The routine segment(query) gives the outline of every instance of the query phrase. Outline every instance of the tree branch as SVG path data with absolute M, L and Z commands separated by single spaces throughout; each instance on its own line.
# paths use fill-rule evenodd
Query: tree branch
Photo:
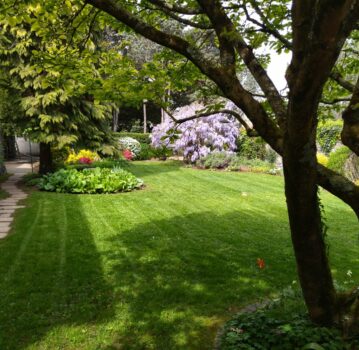
M 158 9 L 169 16 L 170 17 L 175 20 L 186 25 L 188 25 L 195 28 L 207 30 L 213 29 L 213 27 L 208 24 L 195 22 L 192 20 L 190 20 L 183 18 L 172 11 L 168 9 L 168 7 L 159 6 L 156 4 L 160 1 L 156 0 L 147 0 L 151 3 L 157 6 Z
M 247 45 L 243 38 L 238 32 L 233 24 L 218 1 L 214 0 L 197 0 L 208 15 L 213 25 L 217 27 L 216 31 L 219 38 L 222 38 L 235 47 L 235 48 L 266 96 L 270 105 L 278 120 L 279 124 L 283 129 L 286 117 L 286 106 L 274 84 L 264 69 L 255 56 L 251 47 Z
M 151 3 L 156 5 L 157 6 L 169 11 L 187 15 L 194 15 L 203 14 L 203 10 L 199 8 L 182 7 L 175 4 L 169 4 L 164 1 L 160 0 L 147 0 Z
M 340 73 L 338 72 L 333 72 L 330 74 L 330 78 L 337 82 L 337 83 L 345 89 L 351 92 L 353 92 L 355 87 L 352 83 L 344 79 Z
M 216 111 L 198 113 L 188 117 L 180 119 L 175 118 L 172 113 L 169 112 L 169 111 L 162 107 L 172 120 L 177 124 L 181 124 L 185 122 L 201 118 L 223 113 L 223 114 L 227 114 L 231 115 L 237 119 L 242 126 L 246 129 L 247 133 L 251 136 L 258 136 L 257 132 L 250 127 L 249 126 L 244 120 L 240 114 L 232 110 L 227 109 L 223 109 Z

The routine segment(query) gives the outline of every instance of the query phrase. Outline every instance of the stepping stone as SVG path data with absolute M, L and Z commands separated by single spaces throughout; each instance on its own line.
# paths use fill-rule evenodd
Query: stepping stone
M 2 239 L 6 237 L 7 236 L 7 232 L 0 232 L 0 239 Z
M 6 205 L 6 204 L 4 205 L 0 203 L 0 213 L 2 210 L 13 209 L 25 208 L 25 206 L 17 205 Z
M 0 223 L 5 222 L 9 222 L 10 224 L 13 220 L 13 218 L 11 217 L 0 217 Z

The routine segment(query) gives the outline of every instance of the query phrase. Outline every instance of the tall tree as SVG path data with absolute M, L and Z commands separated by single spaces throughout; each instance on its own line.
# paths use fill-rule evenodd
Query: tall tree
M 323 89 L 327 81 L 333 79 L 343 86 L 343 81 L 335 78 L 335 65 L 345 42 L 356 28 L 359 14 L 359 0 L 330 0 L 256 1 L 184 0 L 180 1 L 146 0 L 140 2 L 107 0 L 87 0 L 88 3 L 147 38 L 184 56 L 196 66 L 200 71 L 217 85 L 223 95 L 234 102 L 252 122 L 255 129 L 284 159 L 285 188 L 293 246 L 296 258 L 299 277 L 307 307 L 312 320 L 320 324 L 329 325 L 343 321 L 344 309 L 353 304 L 358 308 L 358 295 L 350 295 L 346 298 L 340 298 L 334 288 L 326 250 L 318 194 L 318 184 L 350 205 L 359 218 L 359 188 L 346 179 L 318 164 L 316 160 L 316 127 L 318 120 L 318 111 Z M 257 54 L 256 49 L 267 44 L 280 51 L 284 48 L 292 51 L 292 60 L 287 71 L 288 95 L 285 99 L 276 88 L 265 69 L 265 63 Z M 351 100 L 343 114 L 344 126 L 342 137 L 345 144 L 359 155 L 359 119 L 358 110 L 359 86 L 355 81 Z M 260 88 L 269 108 L 265 108 L 243 85 L 238 78 L 238 71 L 244 64 L 250 72 Z M 183 29 L 182 35 L 160 30 L 156 22 L 158 18 L 176 20 Z M 207 43 L 208 33 L 214 33 L 217 50 L 209 53 L 202 49 Z M 204 34 L 201 41 L 186 35 L 186 28 L 194 28 Z

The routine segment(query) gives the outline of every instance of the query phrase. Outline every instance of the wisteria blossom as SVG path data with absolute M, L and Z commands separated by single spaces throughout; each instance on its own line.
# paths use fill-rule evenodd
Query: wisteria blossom
M 186 161 L 193 163 L 212 152 L 224 152 L 222 151 L 232 152 L 236 150 L 236 140 L 239 134 L 239 130 L 240 126 L 237 120 L 233 117 L 227 114 L 218 113 L 213 115 L 192 120 L 177 125 L 169 118 L 163 123 L 158 125 L 153 128 L 151 137 L 152 141 L 152 146 L 156 148 L 165 147 L 170 148 L 177 153 L 182 154 Z M 177 114 L 175 118 L 182 119 L 194 114 L 192 109 L 188 109 L 183 113 Z M 178 137 L 171 143 L 171 135 L 175 129 L 178 133 Z M 233 108 L 232 105 L 227 104 L 226 109 Z

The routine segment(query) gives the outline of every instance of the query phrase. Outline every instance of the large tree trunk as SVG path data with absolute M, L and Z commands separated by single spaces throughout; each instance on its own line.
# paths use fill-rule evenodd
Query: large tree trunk
M 39 173 L 42 174 L 46 174 L 53 171 L 54 167 L 53 166 L 52 154 L 51 149 L 51 145 L 47 143 L 40 143 L 40 166 Z
M 296 113 L 298 109 L 294 107 L 295 112 L 289 114 L 284 144 L 283 162 L 285 179 L 285 189 L 293 247 L 297 264 L 298 275 L 309 314 L 313 322 L 322 325 L 332 325 L 336 320 L 336 294 L 328 261 L 327 252 L 321 216 L 317 182 L 315 133 L 317 128 L 313 126 L 315 118 L 307 118 L 308 124 L 306 125 L 300 115 Z

